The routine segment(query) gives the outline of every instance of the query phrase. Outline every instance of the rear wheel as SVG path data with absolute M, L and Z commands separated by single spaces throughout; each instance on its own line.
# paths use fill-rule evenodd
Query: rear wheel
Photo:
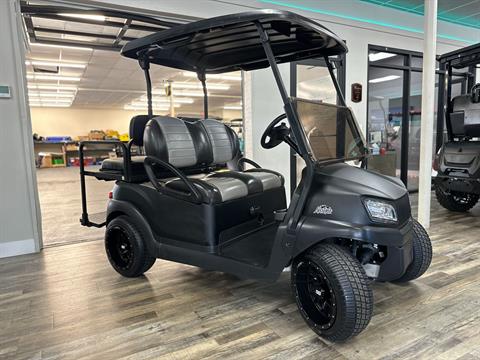
M 461 212 L 465 212 L 469 210 L 474 207 L 477 203 L 479 199 L 479 195 L 475 194 L 460 192 L 450 192 L 443 189 L 439 185 L 435 186 L 435 191 L 436 197 L 439 203 L 445 208 L 451 211 Z
M 372 315 L 373 305 L 373 294 L 364 271 L 359 262 L 340 246 L 332 244 L 320 244 L 295 260 L 292 266 L 291 282 L 297 305 L 303 318 L 313 331 L 330 341 L 343 341 L 361 332 L 368 324 Z
M 421 224 L 417 220 L 413 220 L 413 229 L 414 233 L 413 242 L 413 258 L 412 262 L 407 269 L 404 275 L 400 278 L 394 281 L 397 282 L 407 282 L 415 279 L 423 275 L 431 264 L 432 256 L 432 247 L 430 239 L 428 234 Z
M 106 228 L 105 241 L 105 248 L 110 263 L 117 272 L 126 277 L 138 277 L 152 267 L 155 262 L 156 258 L 148 254 L 146 247 L 144 243 L 140 232 L 128 216 L 122 215 L 110 221 Z

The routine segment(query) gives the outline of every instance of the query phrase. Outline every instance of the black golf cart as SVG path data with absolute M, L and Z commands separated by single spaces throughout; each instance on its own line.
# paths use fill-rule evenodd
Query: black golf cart
M 404 282 L 417 278 L 427 270 L 432 256 L 430 240 L 424 229 L 411 216 L 408 192 L 400 180 L 344 163 L 348 161 L 364 161 L 367 151 L 358 126 L 339 89 L 329 57 L 345 53 L 347 49 L 343 41 L 327 29 L 313 21 L 289 12 L 262 10 L 212 18 L 183 25 L 130 42 L 121 50 L 124 56 L 138 60 L 146 75 L 149 115 L 132 118 L 130 131 L 131 141 L 128 145 L 118 144 L 124 153 L 123 158 L 104 160 L 100 171 L 86 171 L 81 160 L 82 199 L 83 211 L 81 223 L 86 226 L 106 226 L 105 247 L 109 260 L 116 271 L 127 277 L 141 276 L 159 258 L 229 273 L 244 278 L 274 281 L 291 265 L 291 285 L 300 311 L 307 324 L 318 334 L 332 341 L 344 340 L 361 332 L 367 325 L 372 315 L 373 298 L 368 279 Z M 238 140 L 234 132 L 220 121 L 208 119 L 207 74 L 264 68 L 271 67 L 284 104 L 284 113 L 272 121 L 262 136 L 261 144 L 266 150 L 285 142 L 306 161 L 301 180 L 287 207 L 283 176 L 244 158 L 237 160 Z M 149 64 L 158 64 L 197 73 L 205 91 L 204 119 L 196 120 L 152 115 Z M 277 64 L 315 57 L 325 59 L 341 102 L 340 106 L 321 102 L 288 97 Z M 100 221 L 87 213 L 85 175 L 104 180 L 116 180 L 106 214 Z M 134 145 L 143 147 L 146 157 L 130 157 L 130 149 Z M 83 142 L 80 157 L 85 146 L 93 146 L 92 142 Z
M 476 70 L 476 65 L 480 63 L 480 43 L 462 49 L 445 54 L 439 57 L 440 70 L 446 72 L 446 76 L 442 74 L 439 84 L 439 108 L 437 114 L 437 144 L 440 144 L 434 163 L 434 169 L 438 172 L 434 179 L 434 184 L 436 196 L 439 203 L 448 210 L 460 212 L 466 212 L 476 205 L 480 196 L 480 83 L 475 84 Z M 452 97 L 453 76 L 466 78 L 466 87 L 470 92 Z M 444 142 L 444 122 L 446 124 L 447 138 Z M 444 101 L 446 101 L 446 110 L 442 107 Z M 467 72 L 457 73 L 465 68 Z

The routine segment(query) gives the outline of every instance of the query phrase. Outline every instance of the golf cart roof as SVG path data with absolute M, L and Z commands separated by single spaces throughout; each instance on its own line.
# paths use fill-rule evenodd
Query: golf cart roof
M 148 56 L 149 62 L 174 68 L 201 73 L 220 73 L 241 70 L 252 70 L 264 68 L 269 66 L 256 25 L 259 22 L 268 34 L 271 46 L 277 62 L 282 63 L 312 58 L 337 55 L 347 52 L 347 48 L 344 42 L 333 33 L 321 25 L 307 18 L 290 12 L 274 10 L 257 10 L 212 18 L 181 25 L 149 35 L 145 37 L 131 41 L 124 46 L 121 52 L 124 56 L 135 59 L 141 57 Z
M 466 67 L 472 65 L 480 64 L 480 43 L 478 43 L 473 45 L 441 55 L 437 59 L 442 63 L 449 63 L 453 67 L 458 69 Z

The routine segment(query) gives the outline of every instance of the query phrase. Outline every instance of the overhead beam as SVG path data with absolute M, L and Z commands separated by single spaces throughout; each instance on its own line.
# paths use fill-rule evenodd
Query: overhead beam
M 59 29 L 45 28 L 39 27 L 35 27 L 32 29 L 36 32 L 40 32 L 57 34 L 61 34 L 86 37 L 91 37 L 104 39 L 115 40 L 117 39 L 117 35 L 105 34 L 93 33 L 74 31 Z M 131 37 L 122 37 L 122 39 L 128 41 L 134 40 L 137 38 Z
M 37 36 L 36 41 L 30 41 L 33 43 L 62 46 L 82 47 L 87 48 L 91 48 L 99 50 L 119 51 L 123 46 L 117 45 L 118 46 L 98 44 L 86 42 L 76 41 L 71 40 L 55 39 L 56 40 L 43 38 Z
M 434 117 L 435 81 L 436 55 L 437 23 L 437 12 L 438 0 L 425 0 L 424 25 L 424 30 L 422 87 L 421 126 L 420 153 L 419 178 L 418 211 L 418 220 L 424 227 L 428 229 L 430 225 L 431 187 L 432 159 Z

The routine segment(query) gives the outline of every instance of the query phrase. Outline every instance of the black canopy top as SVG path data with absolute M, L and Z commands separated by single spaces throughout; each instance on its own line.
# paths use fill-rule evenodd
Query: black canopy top
M 439 62 L 443 63 L 447 63 L 451 66 L 458 69 L 466 67 L 472 65 L 480 64 L 480 43 L 478 43 L 473 45 L 450 52 L 442 55 L 438 57 Z
M 211 18 L 181 25 L 149 35 L 145 37 L 131 41 L 124 46 L 121 52 L 124 56 L 135 59 L 148 56 L 148 62 L 193 72 L 220 73 L 241 70 L 253 70 L 268 67 L 268 63 L 255 22 L 260 24 L 268 34 L 273 52 L 278 63 L 282 63 L 317 57 L 337 55 L 347 52 L 347 48 L 344 42 L 329 30 L 314 21 L 291 12 L 272 10 L 258 10 Z

